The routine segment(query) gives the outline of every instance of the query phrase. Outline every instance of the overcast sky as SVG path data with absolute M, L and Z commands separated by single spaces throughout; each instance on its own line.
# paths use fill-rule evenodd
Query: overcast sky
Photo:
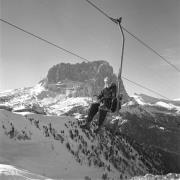
M 0 0 L 1 4 L 1 18 L 19 26 L 28 31 L 40 36 L 91 61 L 96 60 L 107 60 L 113 67 L 116 74 L 120 65 L 122 37 L 118 27 L 101 14 L 84 0 Z M 156 50 L 169 61 L 180 69 L 180 0 L 91 0 L 99 7 L 112 17 L 116 18 L 122 16 L 122 25 L 140 38 Z M 46 76 L 49 68 L 56 64 L 63 62 L 70 62 L 75 63 L 83 61 L 22 32 L 8 25 L 0 22 L 0 47 L 1 51 L 0 78 L 0 91 L 17 88 L 33 86 Z M 123 71 L 123 76 L 156 91 L 165 96 L 172 99 L 180 98 L 180 73 L 167 64 L 154 54 L 126 33 L 125 34 L 126 38 Z M 143 93 L 154 96 L 157 96 L 124 80 L 125 87 L 130 95 L 134 93 Z

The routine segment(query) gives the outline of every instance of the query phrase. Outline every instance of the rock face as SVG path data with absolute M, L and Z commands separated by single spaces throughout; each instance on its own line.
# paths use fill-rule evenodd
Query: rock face
M 113 73 L 113 69 L 112 66 L 110 66 L 108 62 L 104 61 L 95 61 L 93 62 L 87 62 L 89 63 L 84 62 L 75 64 L 63 63 L 58 64 L 54 66 L 49 70 L 45 83 L 45 87 L 49 89 L 50 90 L 56 91 L 60 91 L 61 93 L 65 93 L 69 96 L 77 97 L 78 96 L 91 96 L 96 95 L 101 91 L 104 86 L 104 79 L 105 77 L 109 77 L 110 81 L 115 82 L 117 82 L 117 76 Z M 124 100 L 127 101 L 128 97 L 128 95 L 124 87 L 123 82 L 122 83 L 121 88 L 121 92 L 124 96 Z

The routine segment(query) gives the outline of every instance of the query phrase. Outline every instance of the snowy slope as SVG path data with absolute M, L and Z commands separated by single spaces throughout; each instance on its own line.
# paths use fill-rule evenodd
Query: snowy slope
M 83 121 L 80 119 L 76 119 L 69 116 L 49 116 L 34 114 L 27 114 L 24 116 L 7 111 L 1 109 L 0 114 L 0 162 L 4 164 L 12 164 L 20 168 L 26 169 L 31 172 L 55 179 L 84 179 L 85 176 L 89 176 L 93 179 L 100 178 L 106 175 L 111 178 L 117 179 L 120 177 L 124 179 L 138 175 L 144 175 L 149 172 L 159 173 L 158 168 L 162 168 L 160 159 L 159 159 L 157 154 L 157 159 L 152 160 L 151 154 L 146 154 L 145 151 L 136 148 L 137 145 L 129 142 L 124 136 L 113 136 L 109 131 L 103 131 L 102 134 L 96 135 L 88 131 L 80 129 L 79 124 Z
M 86 167 L 79 164 L 68 151 L 66 147 L 66 143 L 68 137 L 64 134 L 64 144 L 61 143 L 61 137 L 60 133 L 62 129 L 66 132 L 63 133 L 67 134 L 68 132 L 67 128 L 64 127 L 64 123 L 69 120 L 68 118 L 49 117 L 38 115 L 30 115 L 26 118 L 20 115 L 15 114 L 8 112 L 1 112 L 0 116 L 1 122 L 1 128 L 3 125 L 4 129 L 5 135 L 3 133 L 3 129 L 1 129 L 1 142 L 0 155 L 1 161 L 5 162 L 9 164 L 15 164 L 19 167 L 27 169 L 38 174 L 44 174 L 46 177 L 46 174 L 51 177 L 58 178 L 83 178 L 87 174 L 92 174 L 96 176 L 100 174 L 96 169 Z M 50 137 L 46 137 L 46 133 L 45 126 L 46 128 L 51 121 L 52 126 L 57 127 L 57 131 L 53 128 L 52 131 L 54 132 L 56 140 L 53 138 L 52 133 Z M 16 132 L 12 133 L 12 125 L 14 128 Z M 22 132 L 25 131 L 25 133 Z

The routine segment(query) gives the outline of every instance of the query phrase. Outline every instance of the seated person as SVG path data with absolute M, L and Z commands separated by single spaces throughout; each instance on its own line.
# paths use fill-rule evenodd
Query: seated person
M 101 129 L 101 128 L 106 117 L 108 111 L 109 112 L 115 112 L 117 107 L 117 96 L 116 98 L 117 88 L 116 83 L 113 83 L 109 84 L 107 78 L 105 78 L 105 87 L 101 92 L 99 96 L 97 96 L 98 101 L 94 103 L 91 104 L 86 122 L 86 124 L 81 126 L 82 128 L 89 129 L 90 125 L 91 121 L 92 123 L 93 118 L 99 110 L 98 128 L 94 131 L 97 132 Z M 121 103 L 122 97 L 119 98 L 120 105 L 119 106 L 119 110 L 121 107 Z

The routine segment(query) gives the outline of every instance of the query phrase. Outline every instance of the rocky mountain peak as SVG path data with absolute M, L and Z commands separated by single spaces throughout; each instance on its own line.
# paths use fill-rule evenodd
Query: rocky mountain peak
M 45 87 L 49 89 L 50 90 L 56 91 L 60 91 L 61 93 L 65 93 L 69 96 L 77 97 L 78 96 L 91 96 L 96 95 L 101 91 L 104 86 L 104 78 L 107 77 L 113 82 L 117 82 L 117 76 L 114 74 L 112 66 L 107 62 L 105 61 L 94 61 L 92 62 L 84 62 L 75 64 L 65 63 L 61 63 L 56 65 L 49 69 L 45 83 Z M 121 91 L 124 96 L 124 97 L 125 102 L 128 98 L 128 95 L 124 87 L 124 86 L 122 82 Z

